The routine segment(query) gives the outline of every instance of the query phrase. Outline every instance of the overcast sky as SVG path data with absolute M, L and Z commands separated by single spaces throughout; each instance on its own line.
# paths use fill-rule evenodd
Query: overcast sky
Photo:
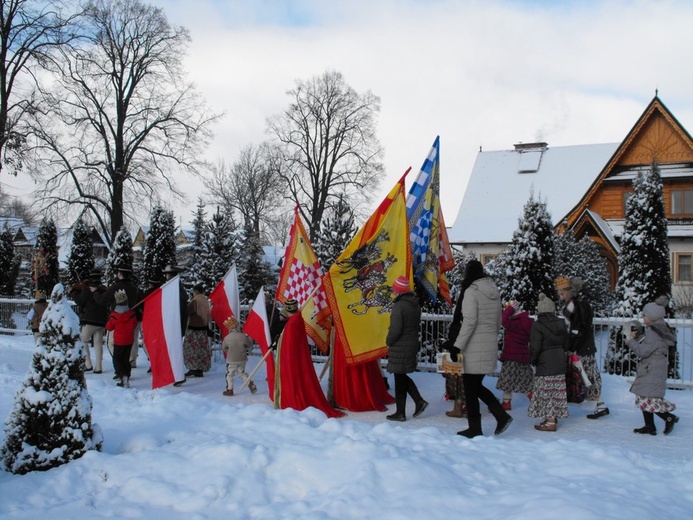
M 193 39 L 185 61 L 190 76 L 213 110 L 227 114 L 215 129 L 216 136 L 207 157 L 233 163 L 244 146 L 265 140 L 266 118 L 281 112 L 288 104 L 287 92 L 299 78 L 304 80 L 329 70 L 342 72 L 347 83 L 360 93 L 370 89 L 383 102 L 376 131 L 384 148 L 386 174 L 378 201 L 409 166 L 413 167 L 412 181 L 437 134 L 441 137 L 441 199 L 448 227 L 453 224 L 479 148 L 486 150 L 511 149 L 515 143 L 542 140 L 553 146 L 622 141 L 659 88 L 660 98 L 688 130 L 693 132 L 693 2 L 685 0 L 627 1 L 413 0 L 322 1 L 318 0 L 156 0 L 173 24 L 187 26 Z M 192 202 L 178 213 L 184 224 L 191 218 L 199 183 L 186 187 Z

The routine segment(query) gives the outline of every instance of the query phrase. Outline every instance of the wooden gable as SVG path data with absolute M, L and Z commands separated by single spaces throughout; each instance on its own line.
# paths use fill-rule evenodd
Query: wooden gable
M 656 159 L 659 164 L 693 163 L 693 139 L 666 107 L 656 95 L 652 101 L 580 201 L 564 219 L 569 227 L 573 227 L 585 210 L 589 209 L 597 213 L 604 219 L 624 219 L 624 198 L 626 193 L 632 190 L 632 181 L 628 179 L 618 182 L 605 183 L 605 180 L 626 169 L 642 166 L 648 168 Z M 693 183 L 693 179 L 687 180 Z

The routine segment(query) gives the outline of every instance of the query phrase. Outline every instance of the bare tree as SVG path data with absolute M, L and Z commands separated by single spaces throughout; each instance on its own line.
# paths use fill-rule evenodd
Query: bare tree
M 139 0 L 89 0 L 81 20 L 86 44 L 65 48 L 52 67 L 58 79 L 52 89 L 42 89 L 41 111 L 37 115 L 34 131 L 36 139 L 34 174 L 42 176 L 44 189 L 37 195 L 46 202 L 46 208 L 55 211 L 89 212 L 110 243 L 123 224 L 125 218 L 148 209 L 158 190 L 163 188 L 182 198 L 172 176 L 179 172 L 195 175 L 199 172 L 201 151 L 211 138 L 209 127 L 218 116 L 210 113 L 192 85 L 185 80 L 182 59 L 190 38 L 187 29 L 170 26 L 162 9 L 147 5 Z
M 205 183 L 213 202 L 224 207 L 226 211 L 240 216 L 244 229 L 249 230 L 264 240 L 269 239 L 276 223 L 282 207 L 286 205 L 284 182 L 277 167 L 276 150 L 265 142 L 258 146 L 249 145 L 242 149 L 238 159 L 230 168 L 222 161 L 212 168 L 212 177 Z
M 21 219 L 26 226 L 34 226 L 37 222 L 37 216 L 31 205 L 24 202 L 20 199 L 9 195 L 4 191 L 0 191 L 0 215 L 7 217 L 12 217 Z
M 359 94 L 346 83 L 340 72 L 328 71 L 307 81 L 297 81 L 294 89 L 288 92 L 292 99 L 289 106 L 284 113 L 268 120 L 268 129 L 277 141 L 283 152 L 281 174 L 287 183 L 290 194 L 294 201 L 299 204 L 302 217 L 309 223 L 311 239 L 315 238 L 324 213 L 331 200 L 343 194 L 353 207 L 369 200 L 377 187 L 383 171 L 381 146 L 375 135 L 376 118 L 380 108 L 380 99 L 369 91 Z
M 31 87 L 33 76 L 33 66 L 44 63 L 48 54 L 63 43 L 71 40 L 73 36 L 67 30 L 71 21 L 70 16 L 63 16 L 61 9 L 63 2 L 58 1 L 48 2 L 32 0 L 0 0 L 0 172 L 5 165 L 14 176 L 22 169 L 27 135 L 22 125 L 26 115 L 33 110 L 35 100 L 31 93 Z

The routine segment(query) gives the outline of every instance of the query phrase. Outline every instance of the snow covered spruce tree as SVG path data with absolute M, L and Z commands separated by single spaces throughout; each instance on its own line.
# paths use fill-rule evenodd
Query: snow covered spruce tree
M 622 317 L 637 317 L 644 305 L 663 295 L 671 296 L 670 255 L 661 176 L 656 162 L 650 169 L 639 172 L 633 183 L 634 191 L 626 202 L 625 221 L 620 243 L 619 266 L 619 277 L 616 289 L 616 300 L 614 315 Z M 605 369 L 610 373 L 625 375 L 634 375 L 637 367 L 637 358 L 624 343 L 620 328 L 612 331 L 605 360 Z M 678 356 L 671 356 L 669 371 L 670 377 L 677 377 Z M 672 309 L 667 307 L 667 316 L 673 316 Z
M 37 236 L 32 260 L 35 286 L 38 290 L 48 294 L 52 291 L 54 285 L 58 283 L 59 279 L 59 264 L 57 240 L 57 230 L 53 220 L 44 218 L 40 224 Z
M 162 206 L 157 206 L 153 209 L 150 219 L 150 225 L 143 253 L 140 272 L 141 276 L 142 290 L 146 289 L 147 282 L 151 279 L 162 279 L 164 268 L 168 265 L 176 265 L 175 219 L 172 211 L 165 210 Z
M 243 253 L 239 260 L 239 268 L 238 272 L 239 282 L 240 298 L 247 301 L 256 297 L 261 287 L 273 294 L 275 291 L 278 279 L 270 264 L 263 260 L 264 251 L 260 239 L 259 235 L 251 230 L 246 229 L 246 237 L 242 249 Z
M 195 274 L 196 283 L 202 284 L 206 295 L 213 290 L 233 264 L 238 262 L 243 233 L 239 231 L 231 216 L 223 212 L 218 207 L 206 228 L 205 238 L 201 245 L 200 255 L 198 261 L 189 267 Z
M 94 267 L 93 239 L 90 227 L 81 218 L 74 224 L 70 254 L 68 260 L 68 283 L 71 284 L 79 283 L 87 278 Z
M 116 281 L 118 268 L 122 267 L 132 269 L 133 263 L 133 240 L 130 233 L 125 227 L 121 227 L 114 239 L 113 244 L 109 252 L 106 262 L 106 267 L 104 275 L 106 285 L 112 285 Z
M 92 400 L 87 390 L 84 375 L 84 351 L 80 338 L 79 319 L 71 308 L 62 285 L 58 283 L 54 288 L 39 329 L 41 334 L 29 371 L 21 389 L 17 392 L 11 414 L 6 422 L 5 441 L 0 451 L 6 471 L 18 474 L 51 469 L 81 457 L 86 451 L 101 448 L 102 436 L 99 426 L 91 423 Z
M 187 271 L 182 275 L 183 283 L 187 288 L 191 288 L 195 285 L 201 282 L 199 270 L 201 259 L 203 252 L 203 244 L 208 238 L 209 233 L 204 206 L 202 199 L 198 199 L 198 203 L 194 214 L 194 220 L 192 221 L 193 233 L 193 240 L 190 249 L 191 252 Z
M 556 278 L 577 276 L 582 278 L 584 284 L 582 291 L 588 299 L 596 316 L 606 316 L 610 314 L 613 304 L 613 291 L 611 291 L 606 259 L 599 254 L 598 246 L 588 236 L 584 236 L 581 240 L 577 241 L 572 230 L 568 230 L 554 237 L 554 274 Z
M 343 251 L 354 236 L 358 230 L 357 229 L 353 210 L 345 199 L 341 194 L 336 204 L 327 212 L 318 232 L 313 246 L 316 254 L 325 272 L 327 272 L 334 262 Z
M 15 289 L 21 262 L 21 258 L 16 251 L 14 245 L 13 234 L 9 229 L 5 228 L 0 234 L 0 295 L 7 296 L 13 296 L 15 293 Z
M 532 312 L 535 308 L 538 301 L 538 294 L 542 292 L 555 301 L 556 297 L 553 272 L 554 236 L 551 218 L 545 203 L 535 198 L 532 192 L 524 207 L 523 216 L 518 221 L 518 229 L 514 232 L 511 243 L 497 258 L 495 264 L 496 283 L 499 287 L 503 301 L 517 300 L 525 310 Z

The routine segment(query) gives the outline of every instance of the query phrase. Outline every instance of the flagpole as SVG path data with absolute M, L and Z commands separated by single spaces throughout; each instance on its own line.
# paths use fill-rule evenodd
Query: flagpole
M 263 356 L 256 366 L 251 372 L 248 377 L 239 388 L 238 392 L 242 391 L 249 383 L 267 357 L 272 353 L 272 349 L 268 348 L 267 352 Z
M 328 368 L 332 363 L 334 352 L 334 346 L 335 328 L 336 327 L 332 326 L 330 332 L 330 337 L 329 356 L 326 362 L 322 372 L 320 376 L 320 380 L 321 380 Z M 334 403 L 333 392 L 333 383 L 332 370 L 328 379 L 327 393 L 326 397 L 329 403 L 332 404 Z

